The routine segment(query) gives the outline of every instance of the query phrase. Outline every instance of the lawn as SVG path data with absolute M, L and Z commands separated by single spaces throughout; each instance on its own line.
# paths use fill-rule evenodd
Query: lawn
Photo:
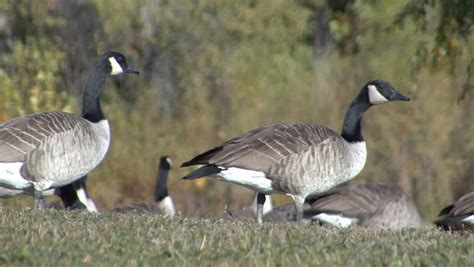
M 105 266 L 116 265 L 194 266 L 203 265 L 237 265 L 293 266 L 312 265 L 365 266 L 370 265 L 383 266 L 474 266 L 474 235 L 445 233 L 435 229 L 411 230 L 400 231 L 355 229 L 339 230 L 319 226 L 315 224 L 303 225 L 292 223 L 278 224 L 266 223 L 262 225 L 246 222 L 226 222 L 216 219 L 182 218 L 171 219 L 153 215 L 128 215 L 109 213 L 95 214 L 49 210 L 39 211 L 28 209 L 13 209 L 0 206 L 0 265 L 46 266 L 97 265 Z

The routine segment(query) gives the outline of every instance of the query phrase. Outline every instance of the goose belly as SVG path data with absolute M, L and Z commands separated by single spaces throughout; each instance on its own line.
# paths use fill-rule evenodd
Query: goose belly
M 328 191 L 336 186 L 353 178 L 360 173 L 365 164 L 366 158 L 366 149 L 365 142 L 351 143 L 344 142 L 338 143 L 324 142 L 310 149 L 304 153 L 296 154 L 285 159 L 277 166 L 272 167 L 270 177 L 272 178 L 274 186 L 278 191 L 284 192 L 290 195 L 297 195 L 306 197 L 312 195 L 316 195 Z
M 101 130 L 108 132 L 108 124 L 101 125 L 94 125 L 85 131 L 77 131 L 76 134 L 67 133 L 63 134 L 58 134 L 52 137 L 29 155 L 26 162 L 26 173 L 38 186 L 49 184 L 49 187 L 56 187 L 66 185 L 87 174 L 95 168 L 104 159 L 110 143 L 110 135 Z M 100 129 L 96 126 L 102 126 Z

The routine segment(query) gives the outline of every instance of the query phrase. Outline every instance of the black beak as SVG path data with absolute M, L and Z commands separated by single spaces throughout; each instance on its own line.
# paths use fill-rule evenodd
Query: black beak
M 124 73 L 127 73 L 140 74 L 140 72 L 132 67 L 126 67 L 128 68 L 124 70 Z
M 397 101 L 395 100 L 404 101 L 409 101 L 411 100 L 410 97 L 406 96 L 402 94 L 397 91 L 395 91 L 391 98 L 392 101 Z

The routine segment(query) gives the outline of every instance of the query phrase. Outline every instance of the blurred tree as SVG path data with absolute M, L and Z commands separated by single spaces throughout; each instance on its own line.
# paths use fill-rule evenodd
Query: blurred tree
M 69 108 L 69 98 L 62 81 L 64 55 L 57 45 L 55 36 L 58 28 L 62 23 L 61 19 L 51 15 L 51 4 L 55 1 L 49 1 L 45 6 L 43 3 L 27 1 L 5 1 L 0 4 L 0 12 L 5 19 L 1 29 L 4 34 L 0 35 L 2 46 L 2 56 L 0 60 L 0 94 L 3 100 L 2 111 L 2 118 L 51 109 L 61 110 Z
M 65 86 L 71 94 L 80 99 L 82 95 L 83 89 L 92 64 L 97 60 L 97 56 L 105 51 L 97 51 L 97 43 L 104 40 L 100 39 L 106 37 L 102 23 L 95 5 L 88 1 L 76 0 L 69 0 L 67 1 L 59 1 L 54 11 L 55 16 L 63 18 L 64 23 L 62 24 L 56 37 L 58 46 L 65 54 Z
M 404 21 L 410 18 L 417 24 L 417 31 L 425 33 L 435 33 L 430 41 L 420 38 L 417 49 L 413 58 L 412 67 L 412 71 L 415 75 L 423 66 L 429 65 L 433 69 L 443 68 L 447 66 L 451 73 L 455 72 L 455 67 L 459 63 L 458 58 L 466 53 L 469 60 L 468 59 L 465 76 L 466 78 L 458 100 L 463 99 L 469 90 L 474 90 L 474 51 L 473 42 L 471 34 L 474 28 L 474 1 L 470 0 L 458 0 L 454 1 L 444 0 L 410 0 L 399 12 L 395 17 L 393 26 L 403 26 Z
M 360 33 L 359 28 L 359 16 L 354 7 L 354 0 L 302 0 L 302 5 L 311 10 L 312 14 L 310 20 L 313 29 L 311 34 L 308 39 L 315 48 L 316 56 L 320 54 L 328 55 L 334 43 L 341 54 L 353 54 L 358 52 L 359 48 L 358 37 Z

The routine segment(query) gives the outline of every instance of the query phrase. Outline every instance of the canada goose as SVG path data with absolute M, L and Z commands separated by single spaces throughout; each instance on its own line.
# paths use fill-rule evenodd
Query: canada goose
M 254 200 L 251 206 L 233 210 L 225 212 L 225 214 L 221 218 L 227 221 L 234 220 L 242 221 L 245 220 L 251 220 L 251 219 L 255 220 L 255 218 L 258 214 L 257 209 L 259 202 L 263 202 L 262 212 L 262 216 L 264 216 L 272 211 L 273 207 L 272 202 L 271 195 L 267 195 L 256 193 Z M 265 201 L 259 200 L 260 197 L 264 197 Z M 262 218 L 256 220 L 262 220 Z
M 155 191 L 155 202 L 149 203 L 146 202 L 117 207 L 111 211 L 126 213 L 157 213 L 173 217 L 176 213 L 172 198 L 169 196 L 167 183 L 169 170 L 172 168 L 172 162 L 168 156 L 161 157 L 156 178 Z
M 441 210 L 438 216 L 443 218 L 434 223 L 445 230 L 466 230 L 474 232 L 474 191 L 461 197 L 457 201 Z
M 366 183 L 364 184 L 349 184 L 331 191 L 315 198 L 306 200 L 312 205 L 303 213 L 305 217 L 342 228 L 357 225 L 368 228 L 388 228 L 392 229 L 415 228 L 426 226 L 428 224 L 421 216 L 418 210 L 414 204 L 399 186 L 375 183 Z
M 35 207 L 42 208 L 42 192 L 49 189 L 64 186 L 73 182 L 93 170 L 104 158 L 110 143 L 110 132 L 109 125 L 101 109 L 100 102 L 101 88 L 107 77 L 124 73 L 139 73 L 127 65 L 125 56 L 117 52 L 107 52 L 101 58 L 94 70 L 89 76 L 84 93 L 82 116 L 64 112 L 46 112 L 23 116 L 12 119 L 0 125 L 0 186 L 8 188 L 29 191 L 35 196 Z
M 366 146 L 361 131 L 361 122 L 364 112 L 374 105 L 397 100 L 409 101 L 411 99 L 396 91 L 389 82 L 382 80 L 375 80 L 366 84 L 350 105 L 344 119 L 341 135 L 323 126 L 307 123 L 297 123 L 275 124 L 252 130 L 241 136 L 231 139 L 216 147 L 198 155 L 180 165 L 183 167 L 201 164 L 205 165 L 183 177 L 183 179 L 195 179 L 208 176 L 247 187 L 263 194 L 278 193 L 289 195 L 293 198 L 297 212 L 296 220 L 301 221 L 303 214 L 303 205 L 306 197 L 320 194 L 340 184 L 353 178 L 362 170 L 366 160 Z

